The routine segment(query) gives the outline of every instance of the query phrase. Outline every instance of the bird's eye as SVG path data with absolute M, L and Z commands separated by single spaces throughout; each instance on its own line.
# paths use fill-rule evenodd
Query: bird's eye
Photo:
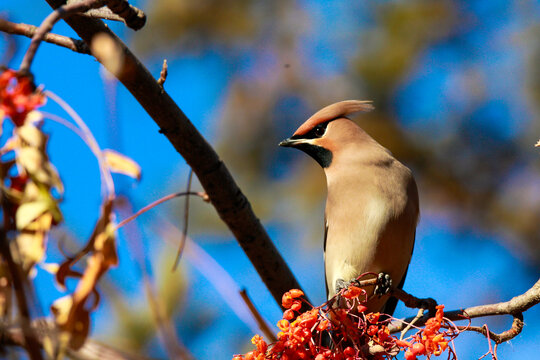
M 316 137 L 322 137 L 324 135 L 326 128 L 327 127 L 321 124 L 319 125 L 317 125 L 314 129 L 314 133 Z

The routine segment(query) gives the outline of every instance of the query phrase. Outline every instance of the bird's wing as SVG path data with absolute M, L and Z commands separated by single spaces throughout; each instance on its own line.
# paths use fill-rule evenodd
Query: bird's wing
M 325 259 L 326 253 L 326 248 L 328 229 L 328 223 L 326 218 L 326 214 L 325 213 L 324 222 L 325 227 L 324 232 L 324 238 L 323 242 L 324 256 L 324 262 L 326 263 Z M 325 267 L 325 280 L 326 294 L 326 298 L 328 298 L 329 291 L 327 279 L 326 270 L 326 264 Z
M 391 296 L 385 304 L 382 313 L 389 315 L 393 315 L 393 314 L 398 303 L 398 299 L 392 296 Z M 408 272 L 409 264 L 410 266 L 410 261 L 409 259 L 409 263 L 400 283 L 398 284 L 397 288 L 402 289 L 403 289 L 404 283 Z M 413 250 L 414 248 L 415 236 L 414 234 L 413 245 Z M 412 257 L 412 251 L 411 253 L 411 259 Z

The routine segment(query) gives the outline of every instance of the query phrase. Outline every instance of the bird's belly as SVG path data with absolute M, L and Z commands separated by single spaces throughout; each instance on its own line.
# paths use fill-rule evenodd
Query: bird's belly
M 340 229 L 329 223 L 325 256 L 325 267 L 329 294 L 329 298 L 336 294 L 336 281 L 341 280 L 348 282 L 367 272 L 378 273 L 383 272 L 390 275 L 395 286 L 399 284 L 405 274 L 410 258 L 414 241 L 414 228 L 398 219 L 392 222 L 392 227 L 377 221 L 362 221 L 363 226 L 351 227 L 349 222 L 348 228 L 352 230 L 348 234 L 341 231 L 332 232 L 332 228 Z M 370 301 L 368 308 L 372 311 L 379 311 L 385 304 L 387 297 L 379 300 Z M 367 287 L 368 295 L 372 293 L 374 287 Z M 394 231 L 385 231 L 385 227 L 395 229 Z M 362 279 L 369 279 L 376 275 L 371 275 Z

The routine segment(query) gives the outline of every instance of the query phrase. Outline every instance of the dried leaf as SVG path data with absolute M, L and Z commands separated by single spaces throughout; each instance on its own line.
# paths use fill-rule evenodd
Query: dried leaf
M 42 214 L 50 209 L 50 202 L 41 200 L 36 201 L 26 202 L 19 206 L 16 213 L 16 226 L 18 230 L 21 230 L 28 226 L 31 222 L 38 218 Z
M 36 110 L 31 110 L 27 115 L 25 119 L 25 124 L 34 124 L 34 125 L 42 121 L 43 121 L 44 117 L 42 113 L 41 112 Z
M 31 147 L 39 149 L 43 151 L 47 141 L 47 136 L 39 129 L 35 126 L 30 124 L 26 124 L 21 127 L 17 128 L 17 133 L 22 140 Z
M 112 210 L 113 198 L 108 198 L 102 206 L 102 213 L 88 242 L 73 258 L 68 259 L 60 266 L 56 275 L 57 280 L 64 288 L 66 277 L 79 275 L 71 269 L 72 265 L 86 255 L 90 254 L 83 273 L 71 298 L 71 303 L 66 300 L 61 301 L 56 308 L 52 307 L 59 326 L 63 331 L 62 336 L 68 336 L 70 347 L 76 349 L 83 345 L 88 333 L 90 322 L 90 312 L 88 308 L 94 310 L 99 302 L 99 296 L 95 287 L 99 280 L 111 265 L 115 265 L 118 261 L 116 253 Z M 94 293 L 94 303 L 88 307 L 87 300 Z M 65 311 L 69 312 L 66 317 Z
M 32 147 L 23 147 L 19 149 L 17 156 L 17 161 L 30 175 L 34 175 L 42 168 L 45 161 L 45 157 L 43 153 L 37 149 Z
M 24 189 L 23 199 L 22 202 L 28 202 L 37 200 L 42 198 L 41 197 L 42 192 L 40 189 L 36 184 L 36 183 L 32 181 L 28 181 Z M 45 198 L 41 200 L 45 201 Z
M 141 168 L 135 161 L 128 157 L 113 150 L 107 149 L 103 151 L 103 153 L 107 165 L 111 172 L 120 173 L 129 176 L 138 180 L 140 180 L 141 174 Z
M 89 333 L 90 315 L 88 311 L 81 306 L 77 306 L 77 305 L 71 296 L 65 296 L 56 300 L 51 307 L 51 310 L 55 317 L 57 325 L 64 333 L 69 335 L 69 346 L 75 350 L 81 347 L 84 343 Z
M 29 271 L 35 264 L 41 262 L 45 256 L 47 235 L 52 224 L 52 215 L 49 213 L 44 213 L 26 227 L 17 237 L 17 242 L 24 270 Z
M 76 261 L 76 259 L 68 259 L 68 260 L 61 264 L 58 269 L 56 273 L 56 280 L 58 284 L 62 290 L 65 290 L 66 288 L 65 282 L 68 277 L 79 278 L 83 276 L 80 272 L 72 270 L 71 267 Z
M 60 265 L 56 263 L 40 263 L 39 266 L 42 269 L 53 275 L 57 274 L 58 270 L 59 272 Z
M 73 305 L 73 299 L 70 295 L 66 295 L 54 301 L 51 307 L 51 310 L 55 317 L 57 325 L 63 326 L 67 324 L 69 318 L 69 314 Z
M 98 252 L 102 253 L 103 255 L 104 266 L 116 266 L 118 263 L 118 259 L 116 251 L 115 234 L 115 227 L 113 223 L 109 223 L 103 232 L 97 235 L 94 244 L 94 249 Z
M 44 170 L 47 172 L 48 176 L 48 182 L 46 182 L 46 184 L 57 189 L 58 193 L 61 195 L 63 194 L 64 190 L 63 184 L 59 176 L 58 172 L 52 163 L 48 162 L 44 165 Z
M 70 344 L 71 349 L 78 349 L 83 346 L 89 333 L 90 321 L 90 313 L 86 309 L 80 308 L 74 320 L 73 329 L 71 333 Z

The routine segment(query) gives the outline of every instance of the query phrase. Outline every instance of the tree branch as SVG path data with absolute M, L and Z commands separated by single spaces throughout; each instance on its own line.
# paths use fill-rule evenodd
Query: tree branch
M 146 16 L 143 11 L 129 4 L 128 0 L 108 0 L 107 7 L 115 14 L 121 17 L 125 22 L 127 26 L 134 30 L 138 30 L 142 28 L 146 22 Z
M 56 34 L 48 33 L 44 36 L 43 41 L 67 48 L 73 51 L 84 54 L 90 54 L 90 50 L 84 41 Z M 38 28 L 32 25 L 21 23 L 14 23 L 0 18 L 0 31 L 10 34 L 21 35 L 31 38 L 33 37 Z
M 64 18 L 74 13 L 86 11 L 93 8 L 101 7 L 106 4 L 106 0 L 82 0 L 82 1 L 61 6 L 46 17 L 45 19 L 35 32 L 30 45 L 28 48 L 22 61 L 19 70 L 22 73 L 28 73 L 33 60 L 41 42 L 47 33 L 51 31 L 55 23 Z
M 445 318 L 452 321 L 467 320 L 474 318 L 497 315 L 511 315 L 515 317 L 511 328 L 501 334 L 497 334 L 490 332 L 485 328 L 471 327 L 460 327 L 461 330 L 467 330 L 476 331 L 481 333 L 487 335 L 497 343 L 507 341 L 518 335 L 521 331 L 523 327 L 523 318 L 522 313 L 540 302 L 540 278 L 528 291 L 523 294 L 517 296 L 508 301 L 494 304 L 481 305 L 459 310 L 445 311 Z M 400 331 L 406 328 L 408 323 L 414 320 L 414 316 L 403 320 L 394 321 L 388 328 L 393 333 Z M 426 314 L 415 321 L 415 326 L 420 326 L 424 325 L 430 316 Z
M 459 326 L 458 329 L 462 331 L 474 331 L 482 334 L 492 340 L 497 344 L 508 341 L 517 336 L 522 330 L 524 325 L 522 312 L 518 314 L 514 315 L 514 319 L 511 328 L 499 334 L 494 333 L 489 330 L 486 325 L 481 327 L 473 326 Z
M 236 183 L 225 165 L 211 147 L 167 93 L 127 47 L 102 21 L 78 15 L 73 15 L 65 20 L 88 45 L 97 33 L 103 32 L 110 36 L 122 50 L 124 61 L 123 67 L 117 77 L 139 102 L 160 128 L 160 133 L 164 134 L 174 147 L 184 158 L 194 171 L 220 217 L 229 228 L 249 258 L 280 307 L 282 294 L 293 288 L 301 288 L 254 213 L 249 202 Z M 65 3 L 60 0 L 46 0 L 55 9 Z

